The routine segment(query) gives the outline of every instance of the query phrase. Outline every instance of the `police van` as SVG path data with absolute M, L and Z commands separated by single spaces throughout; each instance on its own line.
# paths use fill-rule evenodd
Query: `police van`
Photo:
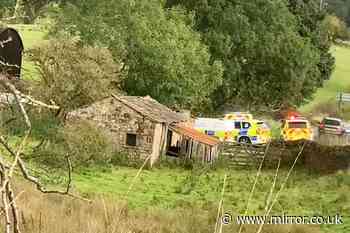
M 199 131 L 208 135 L 216 137 L 222 141 L 242 143 L 259 144 L 267 143 L 271 138 L 271 133 L 270 129 L 266 123 L 262 121 L 258 120 L 249 119 L 249 120 L 237 118 L 233 120 L 229 120 L 224 117 L 223 119 L 213 118 L 197 118 L 195 121 L 194 128 Z

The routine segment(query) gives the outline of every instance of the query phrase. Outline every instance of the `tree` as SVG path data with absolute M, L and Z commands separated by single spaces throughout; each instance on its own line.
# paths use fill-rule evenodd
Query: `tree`
M 2 0 L 0 3 L 0 9 L 9 8 L 14 7 L 15 3 L 15 0 Z
M 350 27 L 350 0 L 327 0 L 327 7 L 330 13 L 335 15 L 338 17 L 347 24 L 348 27 Z
M 277 108 L 288 105 L 300 105 L 305 99 L 309 99 L 319 84 L 321 76 L 318 66 L 320 59 L 320 54 L 316 46 L 312 44 L 310 37 L 299 34 L 299 23 L 296 15 L 292 14 L 286 1 L 258 0 L 254 1 L 240 0 L 168 0 L 167 7 L 182 6 L 195 13 L 195 27 L 202 35 L 209 48 L 214 59 L 223 61 L 225 70 L 223 84 L 216 91 L 212 97 L 216 108 L 228 105 L 237 105 L 245 106 L 250 109 L 255 108 Z
M 9 17 L 10 14 L 12 14 L 15 4 L 15 0 L 4 0 L 0 1 L 0 10 L 1 8 L 0 15 L 0 22 L 2 18 L 6 18 Z
M 121 65 L 114 60 L 110 52 L 106 49 L 100 48 L 96 48 L 89 46 L 82 46 L 73 41 L 52 40 L 35 48 L 30 51 L 32 61 L 36 64 L 39 70 L 39 81 L 34 81 L 34 88 L 30 91 L 37 97 L 48 102 L 52 101 L 61 107 L 61 110 L 68 111 L 84 105 L 90 104 L 100 99 L 105 97 L 114 92 L 118 91 L 122 77 L 120 70 Z
M 324 23 L 325 18 L 327 14 L 326 10 L 323 7 L 318 0 L 288 0 L 289 4 L 288 6 L 291 12 L 295 15 L 298 20 L 298 28 L 299 34 L 303 37 L 307 39 L 312 43 L 313 47 L 317 49 L 317 53 L 319 54 L 319 60 L 317 64 L 317 68 L 321 74 L 316 78 L 316 86 L 321 87 L 324 81 L 330 79 L 332 73 L 334 69 L 335 59 L 330 52 L 330 48 L 332 44 L 328 33 L 328 29 Z
M 191 25 L 192 19 L 180 9 L 165 10 L 159 0 L 144 1 L 129 1 L 125 0 L 116 2 L 111 0 L 95 1 L 85 1 L 77 2 L 63 9 L 64 15 L 57 20 L 57 28 L 63 28 L 72 35 L 77 35 L 86 43 L 101 46 L 106 46 L 113 52 L 114 56 L 119 56 L 123 58 L 123 62 L 128 73 L 122 87 L 131 95 L 149 95 L 161 102 L 170 106 L 179 108 L 184 107 L 194 110 L 202 109 L 207 106 L 211 92 L 221 83 L 222 71 L 221 64 L 213 59 L 211 62 L 207 47 L 201 41 L 200 35 L 192 30 Z
M 27 23 L 25 24 L 33 23 L 35 19 L 39 16 L 42 9 L 46 6 L 51 3 L 60 3 L 65 1 L 63 0 L 7 0 L 9 3 L 9 7 L 13 7 L 14 8 L 13 12 L 14 12 L 13 16 L 14 17 L 10 18 L 18 23 Z
M 340 18 L 336 17 L 338 16 L 328 15 L 325 20 L 325 24 L 328 29 L 328 31 L 332 41 L 334 41 L 337 39 L 348 40 L 350 37 L 350 33 L 347 28 L 345 22 L 343 22 Z
M 17 106 L 20 110 L 21 116 L 26 126 L 26 130 L 18 146 L 10 144 L 6 135 L 0 135 L 0 143 L 2 152 L 0 156 L 0 190 L 1 194 L 0 201 L 0 205 L 1 213 L 0 218 L 2 232 L 7 233 L 20 233 L 21 231 L 20 223 L 22 220 L 19 215 L 19 211 L 17 207 L 17 198 L 18 196 L 14 188 L 16 180 L 22 179 L 36 186 L 36 189 L 43 193 L 47 193 L 71 196 L 74 197 L 78 197 L 71 193 L 71 180 L 72 166 L 68 155 L 66 156 L 68 165 L 68 180 L 66 189 L 62 191 L 58 190 L 49 190 L 45 188 L 38 178 L 32 175 L 28 168 L 27 164 L 23 159 L 23 151 L 26 146 L 32 131 L 32 124 L 25 107 L 23 101 L 45 108 L 57 108 L 57 106 L 48 105 L 40 101 L 38 101 L 18 91 L 5 74 L 0 74 L 0 85 L 4 87 L 14 98 L 14 101 L 13 105 Z

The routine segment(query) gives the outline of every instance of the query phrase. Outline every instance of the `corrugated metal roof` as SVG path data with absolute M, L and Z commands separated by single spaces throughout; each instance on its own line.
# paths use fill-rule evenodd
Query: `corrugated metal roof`
M 212 146 L 218 145 L 220 142 L 219 140 L 214 137 L 204 134 L 192 128 L 187 127 L 178 124 L 170 126 L 171 130 L 172 130 L 182 135 L 184 135 L 189 137 L 198 142 Z

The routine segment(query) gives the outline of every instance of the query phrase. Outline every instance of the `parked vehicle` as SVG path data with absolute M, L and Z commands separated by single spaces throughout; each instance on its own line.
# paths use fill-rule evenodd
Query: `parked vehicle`
M 313 140 L 313 134 L 312 127 L 309 121 L 306 119 L 302 117 L 298 116 L 291 116 L 286 119 L 282 121 L 282 136 L 285 141 L 289 141 L 302 140 L 302 139 L 307 140 Z
M 224 119 L 225 120 L 245 120 L 249 121 L 253 120 L 253 115 L 247 112 L 233 112 L 225 114 Z
M 195 122 L 194 128 L 201 132 L 218 138 L 222 141 L 235 142 L 241 143 L 262 144 L 268 142 L 271 138 L 271 131 L 268 125 L 264 121 L 256 120 L 242 120 L 238 119 L 234 120 L 229 120 L 214 118 L 198 118 Z
M 319 133 L 329 134 L 342 135 L 347 132 L 346 128 L 347 128 L 344 122 L 340 119 L 339 118 L 325 117 L 320 123 L 318 129 L 319 127 Z

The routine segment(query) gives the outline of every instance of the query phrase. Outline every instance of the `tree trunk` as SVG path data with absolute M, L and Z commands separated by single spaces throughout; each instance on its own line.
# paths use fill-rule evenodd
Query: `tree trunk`
M 31 23 L 33 19 L 33 15 L 31 9 L 30 3 L 26 0 L 16 0 L 15 11 L 14 9 L 14 14 L 13 18 L 15 19 L 16 23 L 23 23 L 27 24 Z

